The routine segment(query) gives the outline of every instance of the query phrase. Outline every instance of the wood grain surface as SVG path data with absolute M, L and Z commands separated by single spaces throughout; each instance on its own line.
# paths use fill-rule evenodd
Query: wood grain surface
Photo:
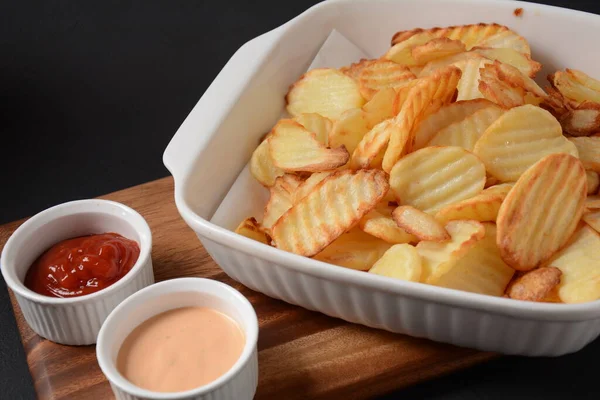
M 149 223 L 153 236 L 153 262 L 156 281 L 188 276 L 205 277 L 222 281 L 238 289 L 251 301 L 258 315 L 260 327 L 258 346 L 259 382 L 256 399 L 293 399 L 370 398 L 490 359 L 495 355 L 414 338 L 352 324 L 273 299 L 251 290 L 229 278 L 208 255 L 193 232 L 179 216 L 173 200 L 173 180 L 169 177 L 110 194 L 102 197 L 124 203 L 140 212 Z M 12 293 L 12 303 L 38 397 L 42 399 L 113 399 L 110 387 L 100 370 L 96 360 L 94 346 L 75 347 L 59 345 L 46 340 L 33 333 L 25 321 Z M 10 235 L 24 220 L 0 226 L 0 248 L 4 245 Z

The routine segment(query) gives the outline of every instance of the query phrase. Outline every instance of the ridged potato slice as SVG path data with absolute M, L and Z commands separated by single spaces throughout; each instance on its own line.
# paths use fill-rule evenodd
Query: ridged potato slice
M 444 227 L 432 216 L 422 211 L 411 206 L 398 206 L 392 213 L 392 217 L 395 222 L 400 228 L 416 237 L 421 241 L 445 241 L 450 240 L 450 236 Z
M 269 233 L 272 227 L 282 215 L 290 209 L 294 203 L 294 198 L 296 190 L 301 186 L 302 180 L 297 176 L 289 174 L 286 174 L 276 179 L 274 184 L 270 189 L 270 197 L 265 207 L 262 226 Z
M 557 153 L 567 153 L 576 157 L 578 153 L 576 147 L 563 136 L 561 127 L 557 120 L 547 111 L 533 105 L 524 105 L 507 111 L 494 122 L 488 128 L 475 145 L 474 152 L 484 163 L 488 172 L 503 182 L 515 182 L 524 171 L 548 154 Z
M 527 272 L 513 280 L 506 291 L 508 297 L 519 300 L 539 302 L 543 301 L 548 298 L 560 283 L 562 273 L 558 268 L 550 267 L 541 267 Z
M 404 103 L 399 113 L 394 119 L 400 128 L 400 130 L 391 136 L 383 158 L 382 167 L 384 171 L 389 172 L 396 163 L 402 156 L 405 150 L 406 141 L 405 137 L 407 133 L 410 135 L 418 118 L 428 113 L 427 109 L 434 106 L 437 110 L 441 104 L 446 104 L 450 102 L 454 94 L 461 75 L 460 69 L 454 66 L 450 66 L 440 70 L 428 77 L 421 79 L 410 91 L 407 99 Z M 408 142 L 412 145 L 412 139 Z M 439 104 L 435 104 L 438 100 Z
M 365 134 L 352 154 L 350 161 L 350 166 L 352 169 L 371 168 L 381 168 L 382 158 L 390 139 L 394 135 L 399 136 L 405 145 L 408 141 L 410 132 L 407 130 L 402 130 L 398 123 L 392 120 L 386 120 L 377 125 Z
M 418 238 L 398 226 L 392 218 L 393 207 L 385 206 L 378 206 L 362 218 L 359 224 L 360 228 L 368 234 L 381 239 L 389 243 L 396 244 L 409 243 L 418 241 Z
M 419 65 L 412 55 L 412 49 L 428 42 L 435 37 L 425 31 L 414 35 L 399 43 L 393 45 L 386 53 L 383 58 L 405 66 L 412 66 Z
M 343 112 L 352 108 L 360 108 L 365 102 L 360 93 L 358 84 L 355 80 L 336 69 L 326 68 L 312 70 L 302 75 L 300 79 L 291 86 L 286 96 L 287 110 L 292 116 L 296 117 L 303 113 L 317 113 L 321 115 L 334 120 L 338 119 Z
M 371 129 L 368 116 L 366 112 L 359 108 L 355 108 L 346 111 L 341 115 L 339 119 L 335 121 L 329 135 L 329 144 L 333 147 L 345 147 L 350 155 L 354 151 L 366 133 Z
M 600 234 L 585 224 L 584 226 L 580 228 L 569 242 L 569 244 L 554 255 L 546 264 L 559 269 L 562 273 L 562 278 L 559 287 L 558 293 L 561 300 L 566 303 L 581 303 L 600 299 L 600 250 Z
M 484 189 L 480 194 L 468 199 L 447 205 L 441 209 L 436 213 L 435 218 L 442 223 L 446 223 L 452 220 L 474 220 L 482 222 L 495 222 L 497 218 L 500 207 L 505 198 L 512 187 L 512 184 L 501 184 Z
M 497 216 L 498 234 L 497 243 L 504 261 L 514 268 L 523 271 L 531 270 L 548 259 L 563 246 L 575 230 L 583 213 L 587 190 L 587 182 L 583 166 L 577 158 L 567 154 L 557 153 L 544 157 L 525 172 L 514 185 L 502 204 Z
M 446 271 L 457 262 L 480 240 L 484 238 L 485 234 L 485 230 L 484 225 L 476 221 L 452 221 L 444 227 L 451 236 L 451 240 L 443 242 L 422 241 L 417 244 L 416 248 L 422 260 L 422 270 L 421 281 L 428 284 L 431 277 L 436 277 L 439 271 Z
M 271 231 L 271 235 L 275 246 L 283 250 L 306 256 L 313 256 L 321 251 L 328 245 L 359 222 L 362 217 L 377 205 L 387 192 L 389 188 L 387 176 L 383 171 L 375 170 L 362 170 L 355 172 L 348 170 L 341 170 L 329 176 L 318 184 L 314 190 L 291 208 L 276 222 Z
M 358 228 L 352 228 L 351 230 L 341 235 L 323 250 L 313 257 L 314 259 L 336 265 L 356 270 L 367 271 L 375 264 L 392 245 L 382 240 L 376 238 L 363 232 Z
M 480 69 L 486 65 L 492 63 L 492 61 L 485 59 L 467 59 L 451 64 L 461 69 L 462 75 L 457 87 L 458 91 L 457 101 L 466 100 L 470 100 L 484 97 L 479 89 L 480 73 Z
M 600 173 L 600 136 L 594 136 L 590 137 L 574 137 L 569 139 L 576 147 L 581 161 L 586 169 Z
M 390 175 L 390 185 L 400 203 L 404 205 L 410 205 L 430 214 L 434 214 L 445 206 L 470 198 L 478 194 L 483 190 L 486 179 L 485 168 L 482 162 L 473 154 L 459 147 L 427 147 L 412 153 L 402 158 L 393 168 Z
M 273 129 L 268 139 L 270 154 L 275 166 L 285 171 L 292 172 L 300 171 L 311 172 L 330 170 L 346 164 L 349 158 L 348 152 L 344 147 L 328 148 L 322 143 L 318 141 L 315 134 L 309 131 L 298 123 L 292 120 L 280 120 Z
M 444 37 L 445 38 L 437 38 L 415 47 L 411 49 L 412 56 L 417 65 L 424 65 L 434 60 L 454 55 L 466 51 L 466 47 L 462 41 L 449 39 Z
M 250 171 L 253 177 L 259 181 L 263 186 L 270 187 L 275 183 L 276 178 L 283 175 L 285 171 L 275 166 L 269 150 L 268 140 L 263 140 L 253 152 L 250 162 Z
M 383 121 L 391 118 L 395 115 L 393 107 L 396 94 L 396 90 L 393 88 L 386 88 L 378 91 L 362 108 L 362 109 L 366 114 L 369 126 L 372 127 Z
M 474 149 L 475 144 L 489 126 L 501 116 L 506 110 L 492 104 L 491 106 L 481 109 L 466 117 L 461 121 L 456 122 L 440 130 L 431 140 L 428 144 L 430 146 L 458 146 L 470 151 Z
M 489 59 L 499 61 L 503 63 L 511 65 L 519 70 L 523 74 L 533 79 L 542 66 L 539 62 L 533 61 L 529 55 L 519 52 L 511 48 L 494 48 L 476 47 L 471 50 Z
M 447 263 L 441 266 L 429 277 L 428 282 L 437 286 L 494 296 L 502 296 L 515 271 L 504 262 L 500 256 L 496 243 L 496 226 L 491 223 L 485 223 L 485 236 L 477 242 L 455 263 Z
M 352 64 L 348 66 L 340 67 L 339 71 L 352 78 L 355 80 L 358 80 L 358 77 L 363 68 L 364 68 L 375 60 L 365 59 L 363 58 L 357 62 Z
M 587 184 L 588 192 L 587 190 L 588 195 L 592 195 L 598 192 L 598 188 L 600 187 L 600 178 L 598 173 L 594 171 L 586 171 Z
M 313 191 L 320 182 L 335 172 L 336 171 L 324 171 L 322 172 L 317 172 L 313 173 L 303 182 L 299 185 L 293 193 L 293 204 L 297 203 L 306 196 Z
M 418 78 L 422 78 L 430 75 L 439 69 L 456 63 L 461 61 L 468 60 L 486 60 L 486 58 L 478 53 L 469 51 L 452 55 L 431 61 L 423 66 L 417 75 Z
M 600 81 L 594 79 L 582 72 L 576 70 L 568 69 L 565 71 L 558 71 L 551 75 L 549 77 L 550 82 L 561 94 L 570 99 L 580 102 L 589 101 L 597 103 L 600 103 Z
M 414 141 L 412 148 L 413 151 L 425 147 L 434 136 L 440 131 L 453 124 L 461 121 L 478 111 L 496 105 L 488 100 L 484 99 L 475 99 L 477 100 L 459 101 L 444 106 L 437 112 L 429 115 L 418 123 L 413 135 Z
M 270 243 L 270 238 L 268 235 L 256 220 L 256 219 L 252 217 L 244 220 L 240 224 L 235 230 L 235 232 L 241 235 L 260 242 L 269 245 Z
M 414 246 L 407 244 L 396 244 L 387 250 L 375 263 L 369 271 L 370 273 L 397 279 L 416 282 L 420 281 L 422 271 L 421 258 Z
M 307 130 L 314 133 L 317 140 L 327 146 L 329 141 L 328 138 L 333 125 L 333 122 L 328 118 L 316 113 L 304 113 L 293 119 L 301 125 Z
M 382 59 L 371 62 L 362 69 L 358 77 L 358 81 L 360 93 L 365 99 L 369 100 L 380 90 L 388 88 L 395 88 L 400 87 L 410 80 L 416 79 L 416 76 L 410 71 L 408 67 L 400 65 L 392 61 Z

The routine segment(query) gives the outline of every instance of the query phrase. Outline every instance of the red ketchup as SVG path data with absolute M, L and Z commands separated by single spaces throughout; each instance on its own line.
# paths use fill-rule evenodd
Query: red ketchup
M 138 259 L 140 251 L 138 243 L 115 233 L 104 233 L 67 239 L 54 245 L 43 253 L 30 267 L 25 278 L 25 286 L 34 291 L 45 296 L 65 298 L 81 296 L 94 293 L 108 287 L 116 282 L 129 272 Z

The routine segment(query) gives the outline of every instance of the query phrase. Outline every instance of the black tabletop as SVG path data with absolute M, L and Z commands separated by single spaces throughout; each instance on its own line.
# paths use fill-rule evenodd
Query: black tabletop
M 202 94 L 233 53 L 245 42 L 285 22 L 318 1 L 313 0 L 269 1 L 226 0 L 216 1 L 43 1 L 37 2 L 0 0 L 0 172 L 2 187 L 0 198 L 0 224 L 34 214 L 52 205 L 71 200 L 96 196 L 169 175 L 162 163 L 162 153 L 169 140 Z M 595 358 L 600 358 L 600 344 L 598 340 L 578 353 L 558 358 L 537 358 L 506 357 L 393 394 L 388 398 L 419 399 L 461 399 L 465 400 L 599 398 Z M 0 277 L 0 399 L 30 399 L 35 395 L 4 282 Z M 600 13 L 600 2 L 593 0 L 556 0 L 539 2 Z

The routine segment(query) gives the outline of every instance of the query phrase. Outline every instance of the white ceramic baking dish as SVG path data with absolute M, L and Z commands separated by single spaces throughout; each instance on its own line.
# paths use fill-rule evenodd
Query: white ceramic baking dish
M 169 144 L 164 155 L 164 163 L 175 178 L 175 200 L 182 217 L 196 233 L 209 253 L 229 276 L 251 288 L 278 299 L 345 320 L 391 331 L 488 351 L 533 356 L 556 356 L 577 351 L 596 338 L 600 332 L 600 301 L 576 305 L 568 305 L 524 302 L 463 292 L 415 283 L 392 280 L 319 262 L 263 245 L 209 222 L 217 207 L 248 160 L 260 137 L 272 127 L 284 108 L 284 97 L 289 85 L 303 73 L 332 29 L 336 29 L 358 46 L 374 55 L 381 54 L 387 49 L 393 33 L 404 29 L 485 22 L 495 22 L 509 26 L 528 39 L 535 59 L 545 64 L 540 78 L 550 71 L 569 66 L 599 76 L 600 53 L 594 51 L 596 38 L 600 37 L 600 16 L 542 5 L 510 1 L 478 0 L 333 0 L 317 5 L 282 26 L 247 43 L 238 50 L 204 94 Z M 524 8 L 522 16 L 517 18 L 513 13 L 516 7 Z

